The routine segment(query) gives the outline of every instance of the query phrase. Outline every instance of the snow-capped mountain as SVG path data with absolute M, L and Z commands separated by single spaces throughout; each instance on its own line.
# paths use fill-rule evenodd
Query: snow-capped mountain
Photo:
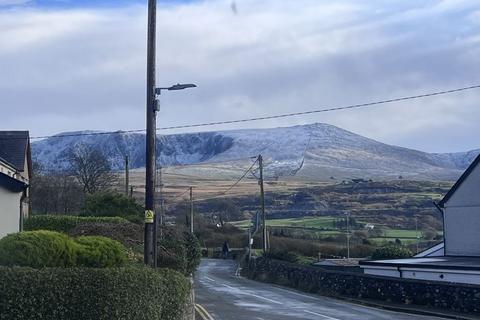
M 158 136 L 157 155 L 158 163 L 164 166 L 182 165 L 231 161 L 251 161 L 251 157 L 260 154 L 265 158 L 267 176 L 283 176 L 294 175 L 300 178 L 311 179 L 364 178 L 395 178 L 402 176 L 406 178 L 455 180 L 480 151 L 476 150 L 459 153 L 434 154 L 385 144 L 327 124 L 308 125 L 267 129 L 253 129 L 168 135 Z M 112 134 L 90 135 L 59 137 L 68 133 L 62 133 L 57 136 L 32 143 L 33 158 L 51 171 L 68 167 L 68 155 L 71 150 L 81 145 L 92 145 L 101 149 L 110 161 L 114 170 L 123 168 L 125 155 L 129 155 L 131 168 L 140 168 L 144 166 L 145 158 L 145 135 L 140 133 L 125 133 L 120 132 Z M 77 133 L 95 133 L 90 131 Z

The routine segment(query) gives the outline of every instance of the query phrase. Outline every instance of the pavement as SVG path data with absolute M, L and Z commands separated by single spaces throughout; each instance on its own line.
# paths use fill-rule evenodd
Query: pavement
M 237 264 L 231 260 L 223 260 L 203 259 L 195 276 L 195 287 L 196 301 L 207 313 L 212 319 L 219 320 L 286 320 L 297 319 L 342 320 L 352 319 L 357 320 L 381 320 L 444 319 L 439 317 L 410 314 L 374 308 L 344 301 L 301 292 L 283 287 L 251 280 L 236 275 Z

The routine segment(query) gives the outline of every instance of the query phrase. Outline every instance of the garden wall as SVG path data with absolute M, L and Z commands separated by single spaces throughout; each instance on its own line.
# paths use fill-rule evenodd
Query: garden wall
M 437 308 L 458 312 L 474 314 L 480 314 L 480 285 L 453 284 L 416 280 L 391 278 L 354 273 L 329 271 L 314 267 L 302 266 L 280 261 L 263 258 L 251 259 L 248 267 L 243 268 L 244 273 L 250 278 L 255 280 L 274 283 L 287 286 L 304 291 L 334 297 L 346 297 L 358 299 L 370 299 L 395 303 L 408 304 Z

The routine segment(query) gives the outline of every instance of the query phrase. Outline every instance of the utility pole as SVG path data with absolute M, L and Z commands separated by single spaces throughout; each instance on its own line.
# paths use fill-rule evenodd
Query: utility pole
M 350 212 L 346 212 L 346 229 L 347 247 L 347 259 L 350 259 L 350 235 L 349 218 Z
M 128 198 L 129 190 L 129 158 L 127 154 L 125 157 L 125 194 Z
M 419 243 L 418 226 L 418 216 L 415 216 L 415 223 L 416 239 L 416 254 L 418 254 L 419 250 Z
M 260 193 L 261 201 L 261 209 L 263 224 L 263 240 L 262 245 L 263 253 L 265 254 L 268 248 L 267 237 L 267 229 L 266 220 L 265 203 L 264 190 L 263 169 L 263 160 L 262 155 L 259 155 L 258 158 L 260 175 L 259 176 Z
M 130 186 L 130 198 L 134 199 L 133 198 L 133 195 L 134 187 L 132 186 Z
M 144 241 L 144 262 L 146 265 L 153 266 L 154 257 L 153 256 L 154 246 L 155 212 L 155 166 L 156 154 L 155 150 L 156 144 L 156 116 L 155 75 L 156 53 L 156 0 L 148 0 L 148 24 L 147 47 L 147 79 L 146 102 L 146 158 L 145 201 L 145 218 Z
M 251 258 L 252 242 L 252 235 L 251 226 L 249 226 L 248 231 L 248 246 L 249 250 L 248 251 L 248 262 L 250 262 Z
M 193 201 L 193 187 L 191 187 L 189 188 L 190 194 L 190 232 L 193 236 L 194 232 L 194 218 Z
M 164 200 L 163 187 L 162 168 L 160 165 L 158 169 L 158 173 L 159 171 L 158 180 L 158 184 L 160 192 L 159 191 L 160 201 L 160 212 L 159 223 L 158 230 L 159 228 L 160 239 L 163 239 L 163 235 L 164 215 Z

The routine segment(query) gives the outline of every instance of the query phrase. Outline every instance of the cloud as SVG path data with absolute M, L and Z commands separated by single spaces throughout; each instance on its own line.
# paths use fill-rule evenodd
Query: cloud
M 452 88 L 479 82 L 480 39 L 478 35 L 480 4 L 473 0 L 407 2 L 398 0 L 361 2 L 352 0 L 330 2 L 314 0 L 279 1 L 271 0 L 245 0 L 236 2 L 237 14 L 233 14 L 229 0 L 214 0 L 158 6 L 157 81 L 160 86 L 181 82 L 195 82 L 199 87 L 193 90 L 165 93 L 161 98 L 162 109 L 157 123 L 162 126 L 251 117 L 346 105 Z M 0 109 L 2 116 L 0 123 L 3 128 L 30 129 L 34 135 L 52 134 L 62 131 L 88 129 L 134 129 L 144 127 L 145 91 L 146 7 L 132 4 L 106 8 L 43 9 L 34 7 L 0 11 Z M 320 122 L 327 122 L 381 141 L 432 151 L 455 151 L 480 147 L 475 138 L 480 132 L 475 120 L 480 118 L 479 91 L 366 109 L 244 124 L 240 127 L 263 127 Z M 215 127 L 207 130 L 239 128 L 239 125 Z

